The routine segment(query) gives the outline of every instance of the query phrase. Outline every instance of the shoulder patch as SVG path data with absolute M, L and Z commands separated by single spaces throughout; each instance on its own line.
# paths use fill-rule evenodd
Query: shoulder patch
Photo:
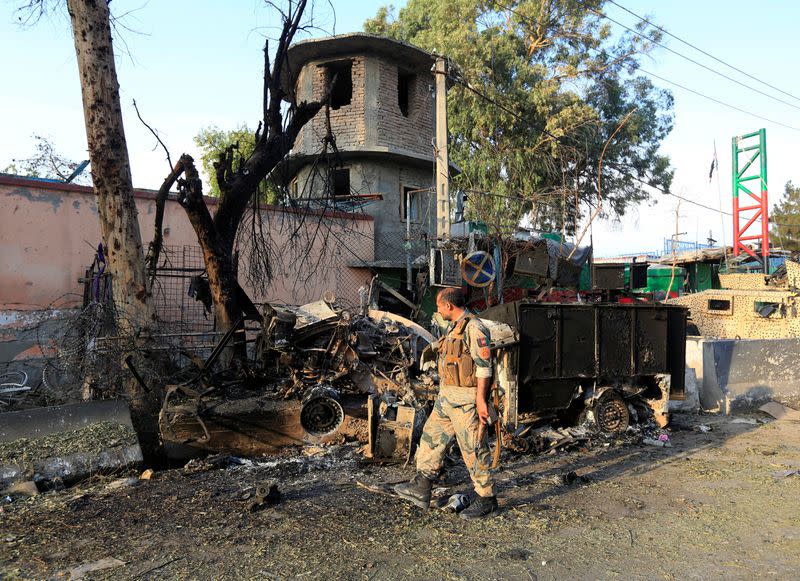
M 477 343 L 479 347 L 487 347 L 487 341 L 485 336 L 481 336 L 477 338 Z
M 490 359 L 490 350 L 488 347 L 484 346 L 480 348 L 479 352 L 479 356 L 483 359 L 487 360 Z

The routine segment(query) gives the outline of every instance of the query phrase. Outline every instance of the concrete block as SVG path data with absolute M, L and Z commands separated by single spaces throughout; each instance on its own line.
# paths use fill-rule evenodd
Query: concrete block
M 702 347 L 702 377 L 700 392 L 700 401 L 703 409 L 718 409 L 728 414 L 737 408 L 747 408 L 766 401 L 774 400 L 791 405 L 800 401 L 800 367 L 796 363 L 800 355 L 800 339 L 705 339 L 700 340 Z M 692 369 L 697 363 L 696 348 L 690 349 L 687 341 L 687 367 L 690 360 L 689 353 L 692 349 Z

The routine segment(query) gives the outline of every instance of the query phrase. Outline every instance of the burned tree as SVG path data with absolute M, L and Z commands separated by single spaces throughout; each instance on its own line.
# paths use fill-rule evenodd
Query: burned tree
M 256 319 L 259 315 L 238 282 L 235 251 L 237 232 L 249 205 L 256 200 L 260 184 L 290 151 L 301 128 L 318 113 L 325 101 L 297 103 L 292 89 L 293 83 L 287 82 L 288 94 L 281 82 L 281 76 L 288 74 L 287 50 L 299 29 L 307 1 L 289 2 L 288 10 L 283 15 L 283 24 L 272 64 L 269 55 L 269 42 L 265 43 L 264 89 L 263 94 L 263 118 L 257 130 L 253 152 L 245 159 L 237 158 L 238 152 L 233 145 L 221 153 L 214 167 L 220 194 L 217 203 L 217 212 L 212 215 L 203 197 L 201 181 L 192 157 L 186 154 L 182 155 L 161 188 L 158 203 L 156 227 L 156 240 L 160 240 L 160 221 L 167 192 L 177 181 L 180 203 L 185 209 L 202 249 L 219 329 L 225 332 L 233 327 L 241 315 L 246 314 Z M 158 250 L 157 245 L 151 253 L 151 268 L 157 264 Z

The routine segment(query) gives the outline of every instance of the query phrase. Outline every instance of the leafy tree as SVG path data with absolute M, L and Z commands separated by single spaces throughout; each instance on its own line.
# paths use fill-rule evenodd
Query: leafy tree
M 573 230 L 582 204 L 595 206 L 600 199 L 603 214 L 620 215 L 631 205 L 649 199 L 644 183 L 668 190 L 672 177 L 668 159 L 658 154 L 659 145 L 672 128 L 672 98 L 669 92 L 655 88 L 647 78 L 636 75 L 639 58 L 650 51 L 653 43 L 637 33 L 613 38 L 611 29 L 598 14 L 606 0 L 410 0 L 394 19 L 392 6 L 380 8 L 375 17 L 365 22 L 365 31 L 385 35 L 446 55 L 457 69 L 450 75 L 456 82 L 448 96 L 451 159 L 464 170 L 454 184 L 467 191 L 472 213 L 499 226 L 512 226 L 527 212 L 538 227 Z M 640 33 L 658 39 L 660 32 L 641 23 Z M 469 195 L 469 191 L 490 192 L 493 196 Z
M 795 252 L 800 251 L 800 186 L 794 186 L 790 180 L 785 186 L 784 194 L 781 200 L 772 211 L 771 219 L 772 225 L 770 235 L 773 244 L 777 243 L 785 250 L 789 250 Z
M 253 154 L 256 144 L 256 133 L 245 124 L 241 125 L 231 130 L 224 130 L 214 125 L 203 128 L 194 138 L 194 142 L 202 151 L 200 158 L 202 168 L 205 174 L 209 176 L 209 196 L 220 197 L 220 188 L 216 177 L 215 165 L 219 160 L 221 154 L 229 149 L 235 153 L 232 162 L 234 169 L 238 170 L 241 164 Z M 263 180 L 258 187 L 258 195 L 261 201 L 271 204 L 275 204 L 283 201 L 285 192 L 269 180 Z
M 207 194 L 216 197 L 220 196 L 220 191 L 215 172 L 214 165 L 218 160 L 220 154 L 229 148 L 239 154 L 235 160 L 237 168 L 242 159 L 247 159 L 253 152 L 255 144 L 255 133 L 244 123 L 231 130 L 225 130 L 213 125 L 203 128 L 194 138 L 194 142 L 202 151 L 200 159 L 202 169 L 209 177 L 210 187 Z
M 34 144 L 34 152 L 29 158 L 15 159 L 3 169 L 3 173 L 8 173 L 32 177 L 65 181 L 80 167 L 81 163 L 68 159 L 57 152 L 50 139 L 39 135 L 33 135 Z M 84 170 L 72 179 L 71 183 L 82 185 L 92 185 L 88 170 Z

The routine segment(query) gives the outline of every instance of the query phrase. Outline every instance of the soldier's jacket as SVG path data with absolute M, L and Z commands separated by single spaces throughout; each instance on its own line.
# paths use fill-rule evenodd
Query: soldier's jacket
M 438 358 L 440 386 L 469 387 L 477 387 L 477 378 L 492 378 L 492 371 L 490 345 L 490 334 L 480 320 L 467 313 L 458 320 L 453 322 L 449 328 L 446 336 L 441 339 L 438 346 Z

